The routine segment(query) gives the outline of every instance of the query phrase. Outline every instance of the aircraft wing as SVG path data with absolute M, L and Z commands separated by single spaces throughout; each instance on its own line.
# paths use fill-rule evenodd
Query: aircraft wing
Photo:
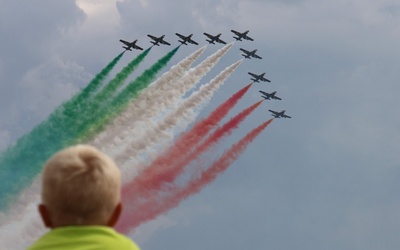
M 268 96 L 270 94 L 265 92 L 261 90 L 259 92 L 263 94 L 264 95 Z
M 247 40 L 253 41 L 255 40 L 250 37 L 246 35 L 242 37 Z
M 139 50 L 143 50 L 143 48 L 137 45 L 135 45 L 134 48 Z
M 282 100 L 282 99 L 276 96 L 274 96 L 270 97 L 276 100 Z
M 207 33 L 202 33 L 205 35 L 209 38 L 212 39 L 215 37 Z
M 216 41 L 223 44 L 226 44 L 226 42 L 218 38 Z
M 178 33 L 175 33 L 176 35 L 182 39 L 186 39 L 186 37 Z
M 259 76 L 253 73 L 249 72 L 247 73 L 253 77 L 258 78 Z
M 156 41 L 157 39 L 158 38 L 152 35 L 148 34 L 147 36 Z
M 234 30 L 231 30 L 231 32 L 232 32 L 238 36 L 241 36 L 243 34 L 239 32 Z
M 119 41 L 128 46 L 130 46 L 131 43 L 121 39 Z
M 163 40 L 161 40 L 160 43 L 166 45 L 171 45 L 171 44 Z
M 242 48 L 240 48 L 240 50 L 247 54 L 249 54 L 249 51 L 246 50 Z
M 264 77 L 263 78 L 262 76 L 261 81 L 270 82 L 272 82 L 270 80 Z
M 261 59 L 263 58 L 255 54 L 252 56 L 259 59 Z
M 292 118 L 290 116 L 283 114 L 282 117 L 287 118 Z
M 269 111 L 275 115 L 276 117 L 279 113 L 279 112 L 271 110 L 267 110 Z
M 191 39 L 189 39 L 188 42 L 192 44 L 198 45 L 198 43 Z

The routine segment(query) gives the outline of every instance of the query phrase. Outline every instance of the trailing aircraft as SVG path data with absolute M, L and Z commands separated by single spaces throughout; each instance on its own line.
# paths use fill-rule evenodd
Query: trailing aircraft
M 291 118 L 290 116 L 286 115 L 285 116 L 285 112 L 287 111 L 283 110 L 279 112 L 271 110 L 267 110 L 271 112 L 273 117 L 278 118 Z
M 182 39 L 183 40 L 177 40 L 182 44 L 188 45 L 186 44 L 189 43 L 193 44 L 198 45 L 198 43 L 191 39 L 191 38 L 193 34 L 188 35 L 190 36 L 185 36 L 178 33 L 175 33 L 176 35 Z
M 211 35 L 207 33 L 202 33 L 205 35 L 210 39 L 207 39 L 205 40 L 211 44 L 215 44 L 215 42 L 222 43 L 222 44 L 226 44 L 226 42 L 220 39 L 221 33 L 220 33 L 215 36 Z
M 244 57 L 250 59 L 252 57 L 259 59 L 262 59 L 262 57 L 261 57 L 256 54 L 257 50 L 257 49 L 252 50 L 254 51 L 249 51 L 242 48 L 239 49 L 245 53 L 246 54 L 242 54 Z
M 147 36 L 151 38 L 154 41 L 149 41 L 153 44 L 159 46 L 159 44 L 170 45 L 171 45 L 171 44 L 167 42 L 163 39 L 165 35 L 159 36 L 161 37 L 156 37 L 149 34 Z
M 275 99 L 276 100 L 282 100 L 282 99 L 276 96 L 276 93 L 278 92 L 275 91 L 271 93 L 268 93 L 260 90 L 259 92 L 262 93 L 262 97 L 267 100 Z
M 249 30 L 246 31 L 242 33 L 234 30 L 231 30 L 231 32 L 235 34 L 235 35 L 237 35 L 232 37 L 238 41 L 243 41 L 240 39 L 251 40 L 249 41 L 254 41 L 251 37 L 247 36 L 247 35 L 249 31 Z
M 263 81 L 266 82 L 271 82 L 270 80 L 264 77 L 265 73 L 263 73 L 259 75 L 249 72 L 247 73 L 252 76 L 251 80 L 253 80 L 255 82 Z
M 120 39 L 119 41 L 123 43 L 125 46 L 122 47 L 127 50 L 132 51 L 132 47 L 134 49 L 140 50 L 143 50 L 143 48 L 139 47 L 141 46 L 136 45 L 137 39 L 132 42 L 130 42 Z

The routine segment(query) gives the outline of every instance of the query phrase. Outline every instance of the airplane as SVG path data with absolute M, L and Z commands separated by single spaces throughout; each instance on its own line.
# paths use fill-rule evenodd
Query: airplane
M 156 37 L 149 34 L 147 36 L 151 38 L 154 41 L 149 41 L 153 44 L 159 46 L 159 44 L 170 45 L 171 45 L 171 44 L 167 42 L 163 39 L 165 35 L 159 36 L 161 37 Z
M 257 49 L 252 50 L 254 51 L 249 51 L 242 48 L 239 49 L 245 53 L 246 54 L 242 54 L 244 57 L 250 59 L 252 57 L 260 59 L 262 59 L 262 57 L 261 57 L 256 54 L 257 50 Z
M 185 36 L 178 33 L 175 33 L 176 35 L 182 39 L 183 40 L 177 40 L 182 44 L 188 45 L 187 44 L 187 42 L 193 44 L 198 45 L 198 43 L 191 39 L 191 38 L 193 34 L 188 35 L 190 36 Z
M 246 31 L 242 33 L 239 32 L 234 30 L 232 30 L 230 31 L 236 35 L 238 36 L 234 36 L 232 37 L 238 41 L 243 41 L 241 40 L 242 38 L 246 40 L 254 41 L 251 37 L 247 36 L 247 35 L 249 31 L 249 30 Z
M 267 82 L 271 82 L 270 80 L 264 77 L 265 73 L 263 73 L 259 75 L 249 72 L 247 73 L 252 76 L 251 80 L 255 81 L 253 82 L 258 82 L 262 81 Z
M 273 117 L 278 118 L 291 118 L 290 116 L 286 115 L 285 116 L 285 112 L 287 111 L 283 110 L 279 112 L 271 110 L 267 110 L 271 112 Z
M 132 42 L 130 42 L 120 39 L 119 41 L 123 43 L 125 45 L 127 45 L 122 47 L 127 50 L 132 51 L 132 47 L 134 49 L 140 50 L 143 50 L 143 48 L 139 47 L 141 46 L 136 45 L 137 39 Z
M 259 92 L 263 94 L 263 96 L 262 97 L 267 100 L 275 99 L 276 100 L 283 100 L 275 95 L 277 92 L 275 91 L 271 93 L 268 93 L 260 90 Z
M 226 42 L 220 39 L 221 33 L 220 33 L 215 36 L 211 35 L 207 33 L 202 33 L 205 35 L 210 39 L 207 39 L 205 40 L 211 44 L 215 44 L 215 42 L 222 43 L 222 44 L 226 44 Z

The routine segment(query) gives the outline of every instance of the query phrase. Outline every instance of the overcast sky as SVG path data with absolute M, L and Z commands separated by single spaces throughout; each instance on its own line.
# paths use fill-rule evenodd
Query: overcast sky
M 249 34 L 255 41 L 238 42 L 202 82 L 206 82 L 227 66 L 241 58 L 239 48 L 256 49 L 263 60 L 252 59 L 244 61 L 202 112 L 203 117 L 227 97 L 251 81 L 246 72 L 265 73 L 272 82 L 254 84 L 248 93 L 235 109 L 236 112 L 259 100 L 258 90 L 277 91 L 283 101 L 267 101 L 229 138 L 219 145 L 222 151 L 270 117 L 268 109 L 286 109 L 293 119 L 277 119 L 248 147 L 246 151 L 227 171 L 200 193 L 181 203 L 179 207 L 140 227 L 129 235 L 144 249 L 338 249 L 400 249 L 400 200 L 397 196 L 400 185 L 400 118 L 396 114 L 400 101 L 400 48 L 400 3 L 396 0 L 339 0 L 333 1 L 297 0 L 188 0 L 87 0 L 67 1 L 40 0 L 36 1 L 0 0 L 0 150 L 4 149 L 43 120 L 61 103 L 85 86 L 92 77 L 122 50 L 119 39 L 138 40 L 138 45 L 145 47 L 150 45 L 147 34 L 166 35 L 165 39 L 172 43 L 171 47 L 155 47 L 138 71 L 143 70 L 178 44 L 175 33 L 190 34 L 202 45 L 206 44 L 203 32 L 214 34 L 222 33 L 221 38 L 228 42 L 233 41 L 231 30 L 250 30 Z M 168 68 L 178 62 L 200 46 L 187 46 L 181 48 L 171 61 Z M 114 73 L 139 53 L 135 51 L 125 54 Z M 202 58 L 214 53 L 222 45 L 209 45 Z

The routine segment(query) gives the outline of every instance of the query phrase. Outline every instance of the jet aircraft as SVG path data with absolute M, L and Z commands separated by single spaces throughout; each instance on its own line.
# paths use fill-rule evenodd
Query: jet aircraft
M 242 54 L 244 57 L 250 59 L 252 57 L 259 59 L 262 59 L 262 57 L 261 57 L 256 54 L 257 50 L 257 49 L 252 50 L 254 51 L 249 51 L 242 48 L 239 49 L 245 53 L 246 54 Z
M 190 36 L 185 36 L 178 33 L 175 33 L 176 35 L 182 39 L 183 40 L 177 40 L 182 44 L 188 45 L 186 44 L 189 43 L 193 44 L 198 45 L 198 43 L 191 39 L 191 38 L 193 34 L 188 35 Z
M 154 41 L 149 41 L 153 44 L 159 46 L 159 44 L 170 45 L 171 45 L 171 44 L 165 41 L 164 38 L 165 35 L 159 36 L 161 37 L 156 37 L 149 34 L 147 36 L 151 38 Z
M 285 112 L 287 111 L 283 110 L 279 112 L 271 110 L 267 110 L 271 112 L 273 117 L 278 118 L 291 118 L 290 116 L 286 115 L 285 116 Z
M 259 75 L 249 72 L 247 73 L 252 76 L 251 80 L 255 82 L 259 82 L 262 81 L 267 82 L 271 82 L 270 80 L 264 77 L 265 75 L 265 73 L 263 73 Z
M 205 35 L 210 39 L 207 39 L 205 40 L 211 44 L 215 44 L 215 42 L 221 43 L 222 44 L 226 44 L 226 42 L 220 39 L 221 33 L 220 33 L 215 36 L 211 35 L 207 33 L 202 33 Z
M 235 34 L 235 35 L 237 35 L 232 37 L 238 41 L 242 41 L 242 39 L 253 41 L 254 41 L 251 37 L 247 36 L 247 35 L 249 31 L 249 30 L 246 31 L 242 33 L 234 30 L 231 30 L 231 32 Z
M 122 47 L 127 50 L 132 51 L 132 49 L 143 50 L 143 48 L 139 47 L 141 46 L 136 45 L 137 39 L 132 42 L 130 42 L 120 39 L 119 41 L 123 43 L 125 46 Z
M 260 90 L 259 92 L 262 93 L 262 97 L 267 100 L 275 99 L 276 100 L 281 100 L 281 98 L 277 97 L 276 94 L 277 92 L 275 91 L 271 93 L 268 93 Z

